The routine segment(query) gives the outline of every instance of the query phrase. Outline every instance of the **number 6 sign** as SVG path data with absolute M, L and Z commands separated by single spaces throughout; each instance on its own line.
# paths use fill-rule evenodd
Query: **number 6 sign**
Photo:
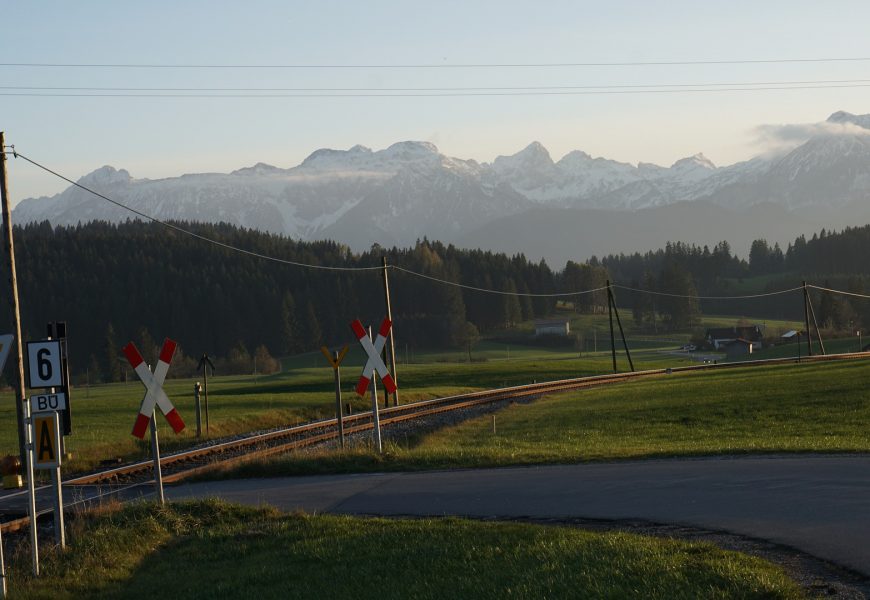
M 60 340 L 45 340 L 27 343 L 28 365 L 28 388 L 39 388 L 58 387 L 62 386 L 63 380 Z

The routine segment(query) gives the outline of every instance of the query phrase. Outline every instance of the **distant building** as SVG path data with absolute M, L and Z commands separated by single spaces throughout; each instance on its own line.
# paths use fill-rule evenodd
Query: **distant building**
M 548 321 L 535 321 L 535 336 L 548 335 L 568 336 L 570 333 L 570 323 L 566 320 L 552 320 Z
M 752 354 L 754 349 L 758 349 L 762 346 L 760 342 L 754 342 L 741 338 L 739 338 L 721 346 L 725 349 L 727 359 L 732 359 L 750 355 Z
M 722 349 L 726 345 L 739 339 L 751 342 L 756 350 L 762 347 L 761 343 L 763 338 L 763 326 L 755 325 L 749 326 L 738 326 L 726 328 L 711 328 L 707 330 L 706 337 L 707 342 L 716 350 Z

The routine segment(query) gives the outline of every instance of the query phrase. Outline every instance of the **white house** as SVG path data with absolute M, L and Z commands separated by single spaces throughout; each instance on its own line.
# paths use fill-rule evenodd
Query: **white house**
M 548 335 L 568 336 L 570 333 L 570 325 L 568 320 L 555 320 L 543 321 L 535 321 L 535 336 Z

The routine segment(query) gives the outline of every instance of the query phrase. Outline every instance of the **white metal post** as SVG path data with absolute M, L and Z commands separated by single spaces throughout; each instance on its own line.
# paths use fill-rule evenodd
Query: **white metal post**
M 372 418 L 373 422 L 373 440 L 377 449 L 378 453 L 382 453 L 382 443 L 379 416 L 379 412 L 376 381 L 376 376 L 373 374 L 371 381 Z
M 55 511 L 54 520 L 55 540 L 61 549 L 66 549 L 65 536 L 65 523 L 63 509 L 63 495 L 62 490 L 61 467 L 59 466 L 52 470 L 52 476 L 55 492 L 54 497 Z M 58 414 L 58 426 L 63 427 L 62 419 Z M 59 454 L 61 449 L 58 449 Z
M 34 576 L 39 576 L 39 558 L 38 539 L 36 519 L 36 508 L 33 455 L 34 449 L 32 431 L 32 414 L 29 402 L 22 400 L 26 414 L 26 444 L 27 450 L 25 454 L 26 459 L 25 463 L 28 486 L 28 514 L 30 521 L 30 540 L 32 548 L 32 568 Z
M 151 448 L 153 457 L 154 465 L 155 484 L 158 497 L 158 501 L 161 506 L 165 503 L 162 478 L 162 474 L 160 462 L 160 455 L 157 428 L 154 412 L 152 411 L 150 422 L 151 442 Z

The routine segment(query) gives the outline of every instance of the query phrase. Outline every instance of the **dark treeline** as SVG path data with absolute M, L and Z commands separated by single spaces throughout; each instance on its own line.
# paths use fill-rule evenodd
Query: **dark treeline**
M 839 233 L 822 231 L 808 239 L 801 235 L 783 251 L 778 244 L 771 245 L 763 238 L 752 243 L 747 261 L 732 254 L 729 242 L 721 241 L 712 248 L 680 243 L 668 243 L 665 248 L 643 254 L 609 255 L 600 261 L 614 280 L 638 289 L 681 294 L 707 296 L 731 296 L 771 292 L 798 287 L 804 279 L 812 284 L 863 294 L 870 290 L 870 231 L 869 226 L 847 228 Z M 800 291 L 789 294 L 736 301 L 700 300 L 693 313 L 747 315 L 762 317 L 801 319 L 803 315 L 803 301 Z M 814 291 L 812 295 L 819 320 L 828 327 L 840 329 L 861 324 L 870 328 L 870 301 Z M 637 319 L 644 320 L 639 314 L 647 313 L 646 322 L 655 318 L 654 302 L 667 303 L 672 301 L 662 297 L 656 299 L 645 294 L 628 294 Z M 758 278 L 748 287 L 743 281 L 749 278 Z M 679 311 L 690 314 L 688 321 L 692 321 L 693 309 Z M 679 325 L 692 325 L 684 319 Z
M 174 362 L 174 375 L 193 374 L 198 356 L 205 352 L 220 359 L 221 372 L 249 372 L 255 362 L 259 373 L 276 367 L 272 357 L 353 341 L 349 323 L 357 317 L 376 328 L 385 314 L 382 270 L 358 271 L 317 270 L 273 262 L 224 248 L 156 224 L 133 221 L 118 225 L 102 223 L 54 228 L 46 223 L 15 228 L 16 250 L 25 339 L 43 338 L 47 320 L 68 322 L 72 368 L 92 381 L 118 380 L 124 363 L 119 349 L 132 339 L 152 364 L 160 341 L 167 336 L 179 341 L 182 353 Z M 384 256 L 389 264 L 424 275 L 389 271 L 399 353 L 405 348 L 464 347 L 483 334 L 529 319 L 553 315 L 557 299 L 512 295 L 518 293 L 548 294 L 604 287 L 606 279 L 634 288 L 683 295 L 735 295 L 796 287 L 803 280 L 860 293 L 870 288 L 870 226 L 798 239 L 784 251 L 761 240 L 754 242 L 748 261 L 735 256 L 726 241 L 709 248 L 674 243 L 654 252 L 567 263 L 563 271 L 553 271 L 545 262 L 479 250 L 465 250 L 425 240 L 405 249 L 375 247 L 359 254 L 336 242 L 303 242 L 228 225 L 184 224 L 196 234 L 255 253 L 307 264 L 338 267 L 379 267 Z M 683 329 L 696 325 L 700 313 L 800 319 L 804 311 L 800 293 L 729 302 L 658 296 L 617 290 L 618 304 L 632 308 L 635 323 L 655 329 Z M 834 327 L 870 323 L 870 301 L 813 293 L 821 322 Z M 601 291 L 571 298 L 576 312 L 606 311 L 606 294 Z M 11 331 L 8 289 L 4 289 L 0 331 Z M 507 293 L 484 293 L 434 281 L 426 277 Z M 761 275 L 747 291 L 742 280 Z
M 101 223 L 55 228 L 46 223 L 15 228 L 16 250 L 25 338 L 42 338 L 47 320 L 69 322 L 71 362 L 78 372 L 88 371 L 92 381 L 116 379 L 120 376 L 120 348 L 132 339 L 151 363 L 157 346 L 166 335 L 178 341 L 185 357 L 176 358 L 174 372 L 193 369 L 193 358 L 205 352 L 225 359 L 241 370 L 258 354 L 261 367 L 269 355 L 290 354 L 353 340 L 349 322 L 358 317 L 377 328 L 385 314 L 382 271 L 326 271 L 281 264 L 228 250 L 156 224 L 133 221 L 118 225 Z M 307 264 L 348 267 L 377 267 L 385 255 L 389 263 L 438 279 L 505 292 L 552 293 L 565 284 L 544 262 L 534 263 L 523 257 L 464 250 L 424 240 L 407 249 L 384 249 L 377 246 L 359 255 L 334 242 L 296 242 L 283 237 L 226 225 L 184 224 L 187 228 L 203 236 L 256 253 Z M 483 293 L 443 284 L 393 269 L 390 273 L 394 320 L 400 347 L 461 347 L 470 337 L 554 311 L 555 300 Z M 573 283 L 584 286 L 588 280 L 603 280 L 602 269 L 583 265 Z M 5 310 L 0 321 L 3 331 L 11 330 L 11 310 Z M 8 304 L 8 290 L 3 291 L 3 302 Z

